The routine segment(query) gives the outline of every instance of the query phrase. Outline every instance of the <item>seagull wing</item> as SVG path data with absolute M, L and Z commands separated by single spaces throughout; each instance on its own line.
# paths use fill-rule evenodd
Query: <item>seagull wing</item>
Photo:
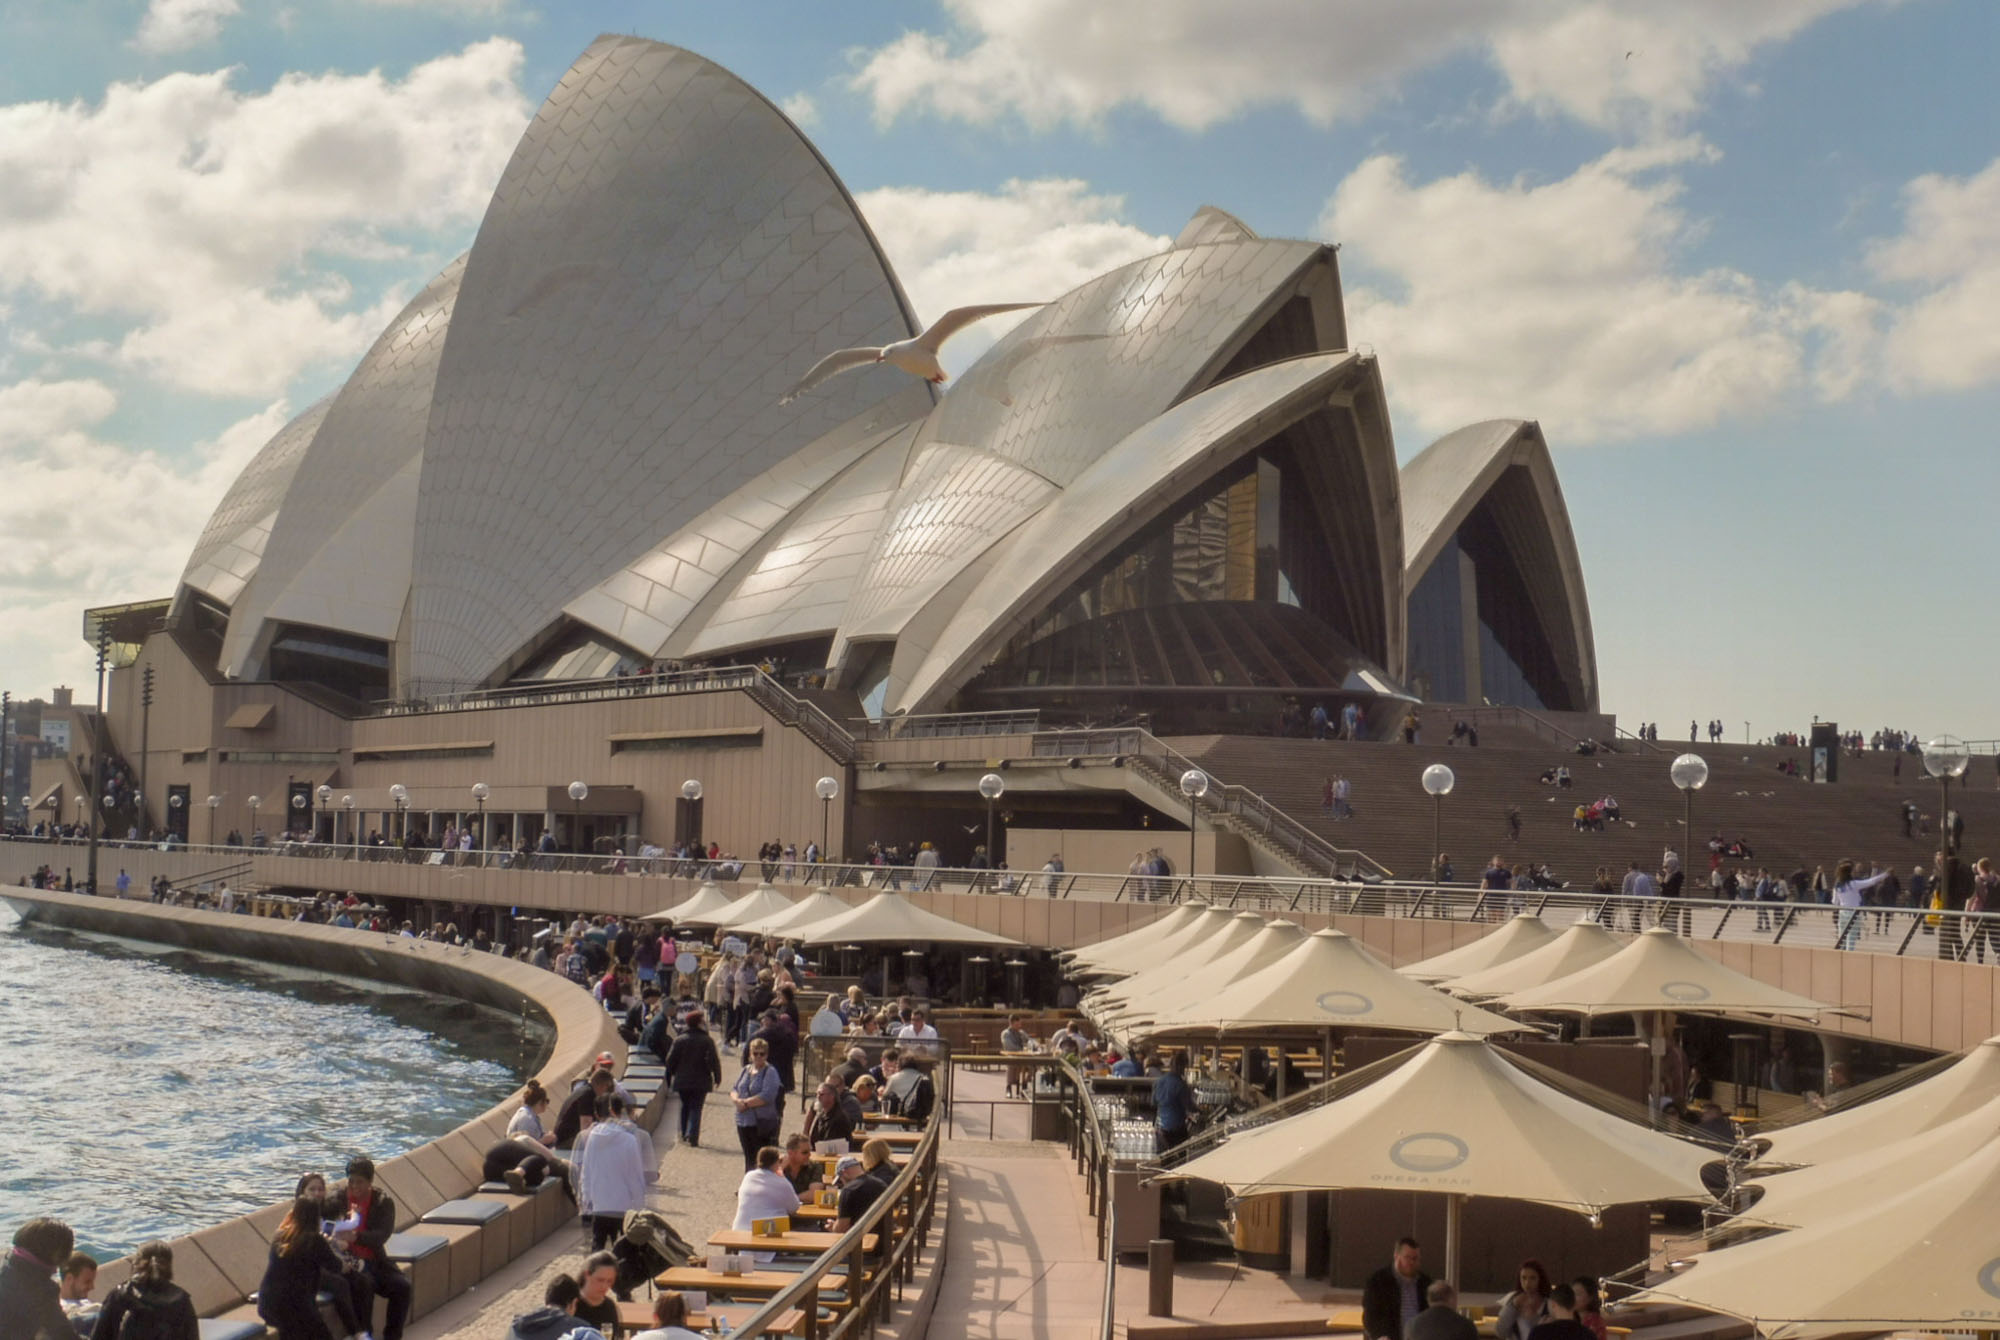
M 840 373 L 878 362 L 880 351 L 874 348 L 857 347 L 837 350 L 823 357 L 792 387 L 780 399 L 779 404 L 786 404 Z
M 967 326 L 994 315 L 1042 306 L 1043 302 L 977 305 L 955 308 L 946 312 L 930 325 L 916 341 L 916 346 L 935 355 L 951 336 Z

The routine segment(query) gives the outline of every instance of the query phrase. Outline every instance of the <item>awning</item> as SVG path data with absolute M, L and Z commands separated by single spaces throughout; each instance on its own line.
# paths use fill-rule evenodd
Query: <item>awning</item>
M 1537 916 L 1522 912 L 1479 938 L 1457 948 L 1399 968 L 1400 972 L 1417 980 L 1438 983 L 1484 970 L 1521 957 L 1540 948 L 1556 936 L 1556 932 Z
M 275 705 L 270 703 L 245 703 L 235 708 L 223 723 L 225 729 L 246 730 L 257 730 L 269 727 L 275 716 Z

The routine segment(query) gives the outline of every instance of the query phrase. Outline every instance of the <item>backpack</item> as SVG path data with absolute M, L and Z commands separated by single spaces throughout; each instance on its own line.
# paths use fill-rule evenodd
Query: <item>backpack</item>
M 179 1340 L 185 1332 L 185 1293 L 176 1287 L 142 1290 L 128 1284 L 121 1288 L 126 1305 L 115 1340 Z

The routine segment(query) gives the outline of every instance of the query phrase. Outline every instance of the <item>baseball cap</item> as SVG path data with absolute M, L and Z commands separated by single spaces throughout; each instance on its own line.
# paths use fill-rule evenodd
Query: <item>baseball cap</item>
M 864 1161 L 857 1155 L 849 1154 L 838 1157 L 835 1167 L 836 1173 L 842 1172 L 851 1167 L 861 1167 Z
M 594 1062 L 595 1066 L 605 1068 L 613 1068 L 615 1061 L 613 1054 L 605 1050 L 597 1055 Z

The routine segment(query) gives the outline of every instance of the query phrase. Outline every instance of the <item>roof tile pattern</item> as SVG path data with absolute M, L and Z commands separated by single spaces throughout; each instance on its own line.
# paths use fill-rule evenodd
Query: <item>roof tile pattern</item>
M 487 680 L 575 600 L 764 470 L 909 385 L 889 368 L 851 374 L 788 407 L 777 404 L 784 389 L 826 349 L 904 339 L 917 328 L 883 258 L 841 184 L 795 128 L 759 94 L 719 67 L 685 50 L 610 36 L 585 51 L 538 113 L 505 172 L 469 257 L 428 425 L 419 501 L 412 603 L 411 683 L 419 690 Z
M 231 485 L 200 535 L 183 572 L 181 585 L 200 591 L 228 606 L 232 606 L 256 572 L 282 502 L 306 452 L 332 405 L 331 395 L 315 403 L 283 427 L 257 454 Z
M 1083 285 L 1011 330 L 966 373 L 923 427 L 912 469 L 877 545 L 857 600 L 841 630 L 842 640 L 892 636 L 964 566 L 1125 436 L 1187 395 L 1247 337 L 1254 317 L 1296 289 L 1301 273 L 1324 253 L 1308 242 L 1245 240 L 1176 249 L 1122 267 Z

